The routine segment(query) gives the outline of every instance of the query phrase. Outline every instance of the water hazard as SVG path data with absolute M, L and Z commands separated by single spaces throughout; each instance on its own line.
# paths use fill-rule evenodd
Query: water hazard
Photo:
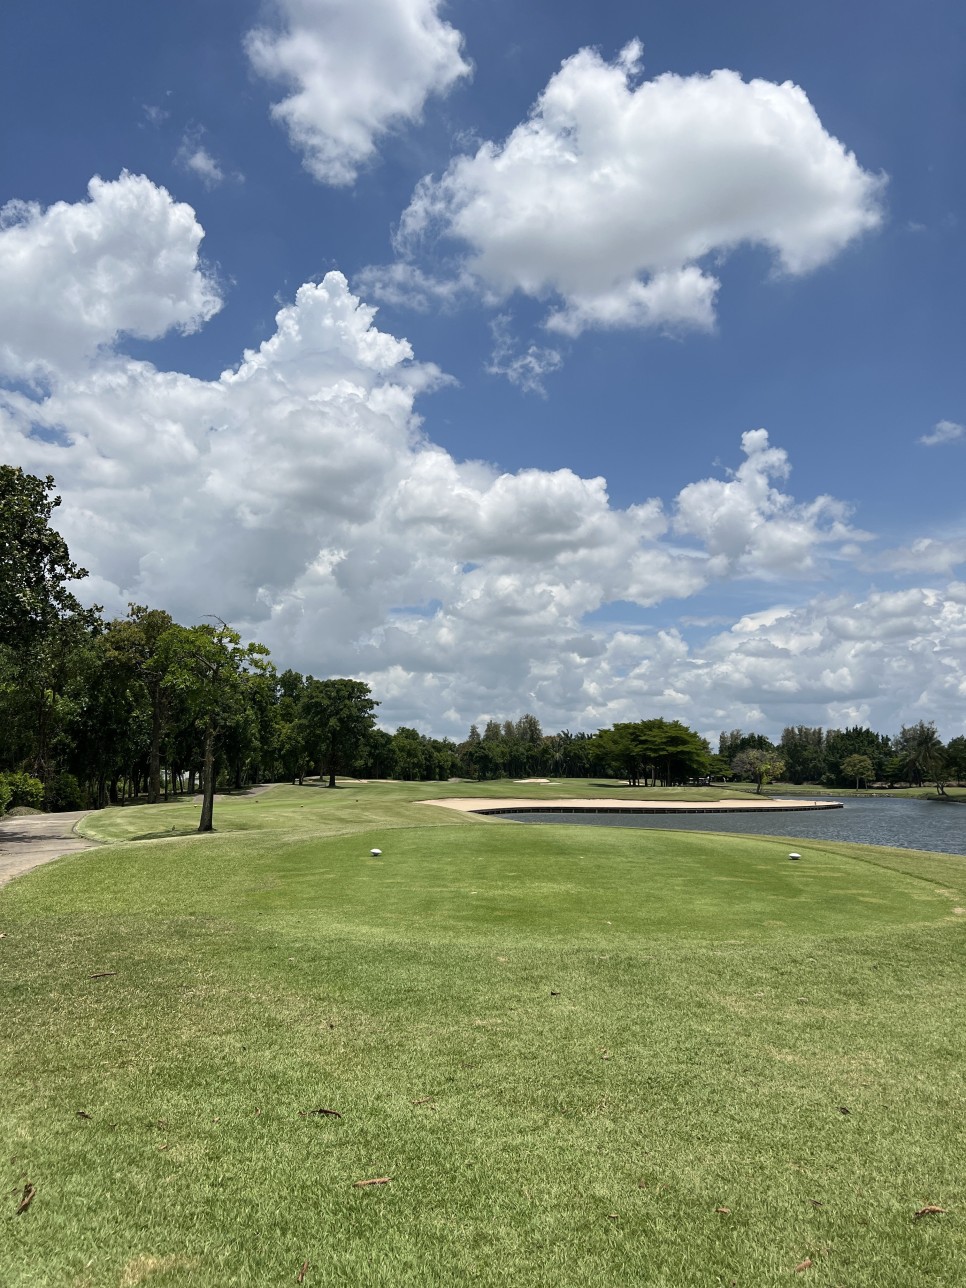
M 515 822 L 542 823 L 739 833 L 808 838 L 821 841 L 843 841 L 966 855 L 966 804 L 945 804 L 916 799 L 858 798 L 844 801 L 844 808 L 835 810 L 725 814 L 596 814 L 553 812 L 512 813 L 505 816 Z

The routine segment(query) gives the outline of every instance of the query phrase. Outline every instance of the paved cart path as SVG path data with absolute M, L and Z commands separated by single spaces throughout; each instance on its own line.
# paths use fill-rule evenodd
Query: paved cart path
M 53 860 L 65 854 L 91 848 L 94 843 L 86 840 L 74 832 L 75 825 L 92 811 L 72 811 L 52 814 L 17 816 L 0 820 L 0 886 L 35 867 Z

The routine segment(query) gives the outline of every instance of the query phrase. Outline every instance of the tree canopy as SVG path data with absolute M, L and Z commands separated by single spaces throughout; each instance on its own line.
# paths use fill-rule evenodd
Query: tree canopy
M 8 465 L 0 465 L 0 644 L 20 649 L 47 632 L 60 617 L 80 611 L 80 604 L 66 586 L 70 581 L 87 577 L 87 571 L 71 562 L 66 541 L 50 524 L 51 513 L 60 503 L 60 497 L 53 495 L 54 477 L 40 478 Z

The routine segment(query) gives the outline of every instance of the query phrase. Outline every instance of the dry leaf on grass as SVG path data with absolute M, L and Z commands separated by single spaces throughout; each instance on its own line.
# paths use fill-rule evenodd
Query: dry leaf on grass
M 811 1268 L 813 1263 L 810 1258 L 806 1258 L 796 1266 L 794 1271 L 797 1273 L 801 1273 Z
M 720 1214 L 730 1214 L 732 1210 L 728 1207 L 724 1206 L 720 1206 L 715 1208 L 715 1213 Z
M 320 1107 L 306 1111 L 300 1111 L 300 1116 L 323 1116 L 339 1118 L 343 1116 L 340 1112 L 330 1108 Z
M 116 976 L 118 972 L 112 971 L 107 971 L 96 973 L 88 975 L 91 980 Z
M 300 1284 L 304 1282 L 305 1277 L 309 1268 L 309 1264 L 308 1260 L 305 1260 L 302 1265 L 296 1277 L 296 1282 Z
M 92 1116 L 87 1112 L 83 1110 L 76 1111 L 76 1116 L 81 1119 L 88 1120 L 88 1121 L 92 1120 Z
M 36 1187 L 28 1182 L 24 1188 L 20 1202 L 16 1210 L 16 1216 L 24 1213 L 30 1206 L 36 1194 Z
M 918 1219 L 924 1216 L 946 1213 L 946 1209 L 935 1205 L 927 1205 L 914 1213 L 914 1219 Z
M 390 1177 L 379 1177 L 377 1178 L 365 1179 L 357 1181 L 353 1183 L 353 1187 L 367 1187 L 381 1185 L 389 1183 L 391 1179 Z
M 420 1106 L 430 1104 L 436 1099 L 432 1096 L 425 1096 L 411 1102 L 415 1106 Z
M 851 1112 L 849 1108 L 844 1106 L 839 1106 L 838 1110 L 841 1114 L 846 1115 Z

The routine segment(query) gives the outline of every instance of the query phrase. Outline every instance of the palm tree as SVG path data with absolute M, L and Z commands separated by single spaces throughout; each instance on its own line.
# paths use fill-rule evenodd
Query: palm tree
M 922 783 L 925 779 L 936 779 L 938 794 L 944 794 L 940 781 L 945 761 L 945 749 L 932 722 L 919 721 L 915 726 L 903 727 L 899 740 L 902 756 L 911 781 Z

